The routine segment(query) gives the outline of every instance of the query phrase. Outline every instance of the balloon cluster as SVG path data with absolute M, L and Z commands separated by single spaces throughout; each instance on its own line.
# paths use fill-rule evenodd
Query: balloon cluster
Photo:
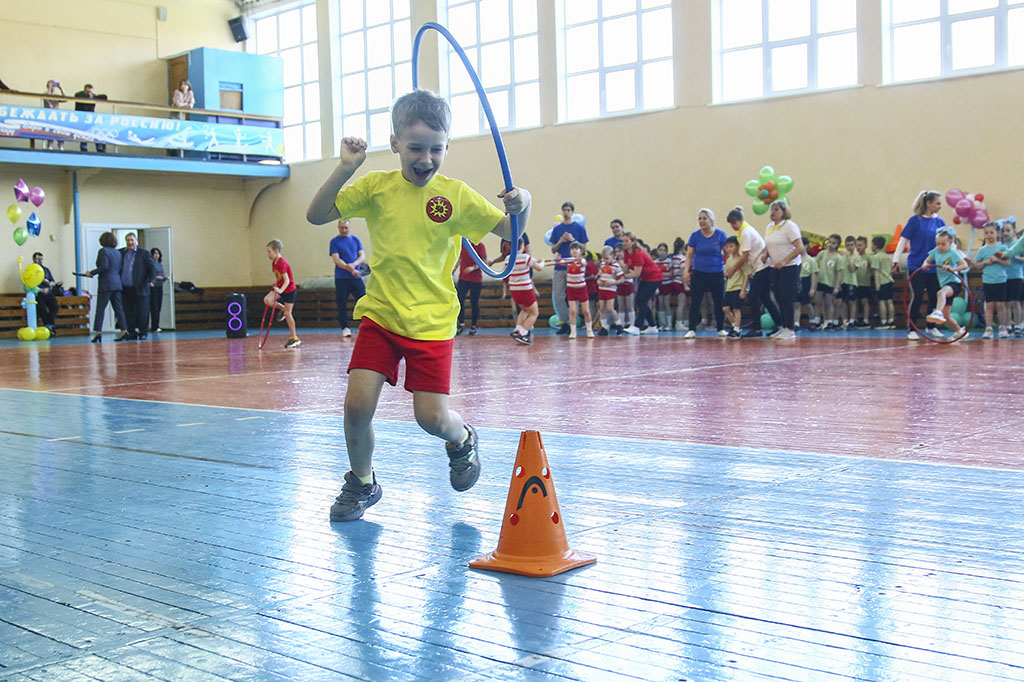
M 981 228 L 991 220 L 984 202 L 984 195 L 980 193 L 970 194 L 954 188 L 947 191 L 945 197 L 948 204 L 955 210 L 956 214 L 953 219 L 954 224 L 968 223 L 975 228 Z
M 8 219 L 15 225 L 21 220 L 23 213 L 19 203 L 31 203 L 38 208 L 45 201 L 45 192 L 39 187 L 29 187 L 22 178 L 14 186 L 14 192 L 17 203 L 9 205 L 6 212 Z M 16 227 L 13 234 L 13 239 L 18 246 L 24 245 L 29 236 L 39 236 L 41 231 L 41 222 L 33 211 L 23 227 Z
M 787 194 L 792 190 L 794 182 L 792 177 L 785 175 L 777 176 L 774 167 L 767 165 L 761 168 L 758 179 L 750 179 L 745 186 L 745 190 L 748 195 L 754 198 L 753 205 L 754 214 L 761 215 L 767 212 L 771 203 L 779 199 L 785 199 Z
M 40 265 L 33 263 L 21 270 L 21 278 L 24 286 L 25 296 L 21 303 L 27 314 L 27 326 L 18 329 L 17 336 L 20 340 L 26 341 L 37 340 L 47 340 L 51 334 L 50 329 L 44 326 L 37 326 L 37 317 L 36 313 L 38 289 L 44 278 L 44 270 Z M 19 270 L 22 263 L 22 258 L 19 254 L 18 258 Z

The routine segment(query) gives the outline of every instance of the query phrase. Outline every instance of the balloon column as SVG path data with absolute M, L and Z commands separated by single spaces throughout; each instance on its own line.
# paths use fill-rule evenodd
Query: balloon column
M 23 341 L 38 340 L 47 340 L 50 336 L 50 330 L 46 327 L 37 327 L 36 295 L 39 291 L 39 284 L 43 281 L 44 271 L 40 265 L 33 263 L 21 270 L 22 258 L 19 254 L 18 259 L 19 268 L 25 292 L 25 296 L 21 303 L 27 314 L 27 326 L 18 329 L 17 334 L 18 338 Z
M 19 247 L 25 244 L 30 236 L 39 236 L 41 232 L 41 221 L 33 211 L 23 227 L 17 225 L 24 215 L 20 203 L 30 203 L 38 208 L 45 201 L 45 192 L 39 187 L 30 187 L 22 178 L 13 186 L 16 203 L 9 205 L 6 211 L 7 217 L 15 227 L 12 238 Z M 46 327 L 37 327 L 36 295 L 39 291 L 39 285 L 44 277 L 44 271 L 40 265 L 33 263 L 22 269 L 23 258 L 19 254 L 18 263 L 25 292 L 21 305 L 26 310 L 27 326 L 17 330 L 17 337 L 22 340 L 44 340 L 49 338 L 50 330 Z
M 794 182 L 792 177 L 785 175 L 778 176 L 772 166 L 768 165 L 761 168 L 758 178 L 749 180 L 745 186 L 746 193 L 753 198 L 753 210 L 755 214 L 762 215 L 767 212 L 771 203 L 779 199 L 785 199 L 787 194 L 792 190 Z

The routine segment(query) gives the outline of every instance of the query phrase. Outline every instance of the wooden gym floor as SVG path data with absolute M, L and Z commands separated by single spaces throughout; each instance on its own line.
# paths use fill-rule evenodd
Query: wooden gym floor
M 331 525 L 326 514 L 347 469 L 341 418 L 350 341 L 333 332 L 304 331 L 301 350 L 284 352 L 279 333 L 259 352 L 254 338 L 229 340 L 213 333 L 163 334 L 141 343 L 89 345 L 83 337 L 34 344 L 0 341 L 0 680 L 117 680 L 1018 680 L 1024 678 L 1024 480 L 1023 341 L 971 341 L 951 346 L 909 342 L 896 333 L 806 334 L 795 342 L 684 340 L 680 336 L 570 340 L 540 332 L 533 347 L 516 346 L 502 331 L 457 338 L 451 403 L 481 435 L 483 475 L 471 492 L 450 490 L 443 446 L 414 425 L 409 395 L 387 387 L 378 411 L 376 468 L 385 496 L 360 522 Z M 571 547 L 598 555 L 598 563 L 545 580 L 468 569 L 467 561 L 496 547 L 520 430 L 541 431 Z

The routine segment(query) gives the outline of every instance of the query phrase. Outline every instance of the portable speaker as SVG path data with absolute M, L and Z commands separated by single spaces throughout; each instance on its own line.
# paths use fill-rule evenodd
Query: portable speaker
M 241 17 L 236 17 L 228 21 L 229 26 L 235 41 L 236 42 L 242 42 L 248 39 L 248 35 L 244 19 Z
M 247 335 L 247 307 L 245 295 L 240 293 L 233 293 L 226 296 L 226 336 L 229 338 L 245 338 Z

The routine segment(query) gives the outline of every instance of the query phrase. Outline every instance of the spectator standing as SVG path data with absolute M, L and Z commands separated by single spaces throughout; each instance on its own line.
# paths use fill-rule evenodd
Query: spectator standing
M 195 104 L 195 97 L 190 82 L 186 79 L 182 79 L 172 94 L 171 106 L 178 109 L 192 109 Z M 187 115 L 185 112 L 175 111 L 171 113 L 171 118 L 181 119 L 185 119 Z
M 100 343 L 105 311 L 108 303 L 113 307 L 116 325 L 122 331 L 115 341 L 119 342 L 127 339 L 128 335 L 122 301 L 122 286 L 120 276 L 122 261 L 121 255 L 117 248 L 117 237 L 110 231 L 101 234 L 99 241 L 101 248 L 97 254 L 96 267 L 87 274 L 91 277 L 98 274 L 97 294 L 92 343 Z
M 86 83 L 81 91 L 75 93 L 75 97 L 81 99 L 107 99 L 107 95 L 100 95 L 96 94 L 93 85 Z M 91 112 L 95 111 L 95 103 L 75 102 L 75 111 L 82 111 Z M 105 144 L 99 143 L 95 143 L 95 148 L 97 152 L 101 153 L 105 152 Z M 87 142 L 81 142 L 81 152 L 87 152 Z
M 657 334 L 659 330 L 649 303 L 657 292 L 663 280 L 663 272 L 646 251 L 639 246 L 639 242 L 631 232 L 623 232 L 623 263 L 626 277 L 638 279 L 635 302 L 636 314 L 636 325 L 626 328 L 626 334 Z
M 347 312 L 348 298 L 352 297 L 355 304 L 365 293 L 365 286 L 361 274 L 360 267 L 365 261 L 365 253 L 361 241 L 357 236 L 350 234 L 350 222 L 343 219 L 338 221 L 338 236 L 332 238 L 328 249 L 335 266 L 335 284 L 338 319 L 343 337 L 351 337 L 351 331 L 349 327 Z
M 572 219 L 575 209 L 574 204 L 570 201 L 565 201 L 561 208 L 562 222 L 554 227 L 551 234 L 551 245 L 552 253 L 566 261 L 570 260 L 570 246 L 574 241 L 580 243 L 585 250 L 589 240 L 584 226 Z M 570 330 L 568 319 L 569 312 L 566 291 L 567 272 L 566 265 L 556 263 L 552 278 L 552 296 L 555 309 L 561 324 L 556 333 L 560 335 L 569 334 Z
M 724 327 L 724 318 L 723 303 L 725 282 L 723 260 L 723 252 L 727 239 L 725 232 L 716 227 L 714 213 L 709 208 L 702 208 L 698 214 L 699 228 L 691 234 L 688 241 L 684 275 L 684 283 L 690 287 L 691 293 L 689 316 L 689 329 L 684 336 L 685 340 L 696 338 L 696 330 L 700 322 L 702 301 L 706 292 L 712 294 L 713 310 L 719 337 L 729 336 Z
M 773 335 L 779 339 L 796 339 L 794 307 L 799 290 L 802 258 L 805 252 L 800 229 L 792 219 L 792 213 L 787 201 L 780 199 L 771 203 L 769 216 L 773 222 L 767 228 L 765 243 L 768 258 L 772 266 L 770 273 L 771 288 L 778 303 L 780 330 Z
M 46 91 L 48 95 L 57 95 L 66 96 L 59 82 L 51 79 L 47 82 Z M 47 99 L 43 99 L 43 107 L 47 109 L 55 109 L 59 108 L 61 100 Z M 46 140 L 46 149 L 53 149 L 54 140 Z M 58 150 L 64 150 L 64 140 L 57 140 Z
M 913 215 L 907 220 L 892 257 L 892 272 L 896 275 L 900 270 L 899 257 L 909 245 L 909 251 L 906 264 L 908 277 L 920 268 L 930 251 L 936 247 L 936 231 L 946 226 L 943 219 L 937 215 L 941 207 L 941 194 L 933 190 L 923 190 L 917 196 L 913 205 Z M 938 274 L 933 270 L 926 270 L 919 273 L 910 280 L 914 300 L 910 308 L 910 316 L 914 326 L 908 324 L 907 339 L 918 340 L 920 336 L 913 330 L 913 326 L 920 328 L 919 322 L 921 318 L 920 306 L 926 293 L 928 297 L 928 310 L 936 308 L 939 286 Z M 937 336 L 942 334 L 929 321 L 926 333 Z
M 624 225 L 621 219 L 616 218 L 611 220 L 610 224 L 610 228 L 612 232 L 612 236 L 605 240 L 604 245 L 614 248 L 622 244 L 622 235 L 624 231 Z
M 168 279 L 162 260 L 162 252 L 159 248 L 155 247 L 149 250 L 153 260 L 154 276 L 154 284 L 150 293 L 149 302 L 150 330 L 156 334 L 163 331 L 160 327 L 160 319 L 162 310 L 163 296 L 163 288 L 164 284 Z
M 138 249 L 138 242 L 135 233 L 130 233 L 125 236 L 126 247 L 120 250 L 122 259 L 120 273 L 122 294 L 129 340 L 145 339 L 147 335 L 150 309 L 150 293 L 155 284 L 155 273 L 153 259 L 148 251 Z
M 734 230 L 738 232 L 740 258 L 732 269 L 725 272 L 725 278 L 730 279 L 737 268 L 748 266 L 750 274 L 748 281 L 749 291 L 747 299 L 751 307 L 751 313 L 754 326 L 742 336 L 747 337 L 761 337 L 763 333 L 760 328 L 761 312 L 762 305 L 767 309 L 776 325 L 781 319 L 780 312 L 771 297 L 771 277 L 765 257 L 765 239 L 744 218 L 742 207 L 736 206 L 728 214 L 727 221 Z
M 469 295 L 471 307 L 471 325 L 468 330 L 469 335 L 475 335 L 477 331 L 477 323 L 479 316 L 479 302 L 482 288 L 483 272 L 473 259 L 463 243 L 458 266 L 459 278 L 456 290 L 460 308 L 458 317 L 456 334 L 461 334 L 465 329 L 465 297 Z M 471 245 L 482 261 L 487 262 L 487 253 L 483 242 Z

